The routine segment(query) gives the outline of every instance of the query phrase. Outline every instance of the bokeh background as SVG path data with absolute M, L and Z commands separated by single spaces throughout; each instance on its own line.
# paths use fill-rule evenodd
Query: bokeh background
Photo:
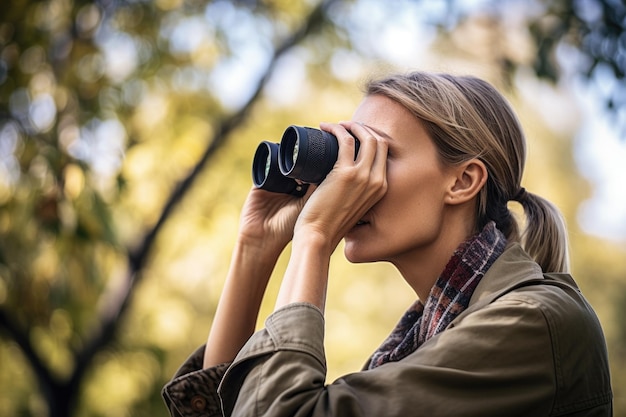
M 562 210 L 569 225 L 573 274 L 600 317 L 607 336 L 615 395 L 615 416 L 626 416 L 626 192 L 626 89 L 623 75 L 626 67 L 626 6 L 623 0 L 353 0 L 349 1 L 225 0 L 4 0 L 0 2 L 0 416 L 96 417 L 166 416 L 159 391 L 186 356 L 205 340 L 224 278 L 236 232 L 240 207 L 251 185 L 250 164 L 260 140 L 278 140 L 287 124 L 317 126 L 320 121 L 347 120 L 361 98 L 361 87 L 366 79 L 392 71 L 418 69 L 476 75 L 491 81 L 510 99 L 527 131 L 529 153 L 523 186 L 550 199 Z M 389 265 L 349 265 L 339 248 L 332 260 L 327 319 L 328 381 L 358 368 L 385 337 L 415 296 Z M 270 313 L 287 254 L 279 262 L 258 322 Z

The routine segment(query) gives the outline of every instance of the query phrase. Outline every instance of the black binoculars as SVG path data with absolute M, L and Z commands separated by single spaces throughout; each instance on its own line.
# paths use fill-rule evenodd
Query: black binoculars
M 335 136 L 327 132 L 314 128 L 291 125 L 284 132 L 280 143 L 275 143 L 264 141 L 259 144 L 254 156 L 252 170 L 253 182 L 256 187 L 269 191 L 296 195 L 300 196 L 304 194 L 309 184 L 319 184 L 332 169 L 337 159 L 338 151 L 338 143 Z

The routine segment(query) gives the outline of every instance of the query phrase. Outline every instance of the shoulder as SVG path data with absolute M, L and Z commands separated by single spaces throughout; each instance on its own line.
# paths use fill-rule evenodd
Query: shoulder
M 552 360 L 561 363 L 573 363 L 583 357 L 594 356 L 598 358 L 606 357 L 606 349 L 601 325 L 593 309 L 581 292 L 573 278 L 569 274 L 559 273 L 544 274 L 541 269 L 518 244 L 511 244 L 486 273 L 476 290 L 468 308 L 457 319 L 455 325 L 472 325 L 476 321 L 484 323 L 477 328 L 489 327 L 486 332 L 501 332 L 507 334 L 507 340 L 516 343 L 529 343 L 529 338 L 542 341 L 544 350 L 551 353 Z
M 495 300 L 489 308 L 496 308 L 500 305 L 520 305 L 519 314 L 527 316 L 533 314 L 541 318 L 540 322 L 545 326 L 550 337 L 550 342 L 554 357 L 561 363 L 565 363 L 580 369 L 585 363 L 594 368 L 593 361 L 601 366 L 607 357 L 605 339 L 600 322 L 595 312 L 569 275 L 563 274 L 546 274 L 543 279 L 529 282 L 510 291 Z M 590 363 L 589 358 L 594 359 Z
M 534 370 L 544 369 L 546 380 L 551 380 L 555 391 L 553 410 L 562 413 L 610 404 L 611 392 L 608 358 L 604 335 L 596 313 L 580 291 L 572 277 L 567 274 L 538 274 L 521 257 L 516 261 L 518 269 L 512 270 L 511 256 L 505 260 L 506 268 L 500 267 L 498 274 L 491 274 L 487 283 L 489 290 L 483 293 L 483 299 L 475 303 L 452 323 L 459 330 L 498 345 L 496 350 L 524 358 L 517 365 L 525 363 L 542 364 Z M 499 279 L 507 285 L 496 285 Z
M 497 310 L 500 315 L 502 309 L 510 310 L 520 320 L 524 319 L 546 327 L 551 339 L 558 338 L 568 339 L 574 337 L 586 336 L 604 340 L 600 324 L 595 312 L 583 295 L 572 277 L 564 273 L 544 273 L 541 269 L 519 244 L 511 244 L 486 273 L 475 292 L 465 314 L 484 309 L 483 314 L 489 314 Z
M 599 357 L 606 355 L 602 328 L 595 312 L 579 290 L 565 281 L 546 278 L 528 281 L 505 292 L 488 304 L 468 312 L 466 325 L 479 319 L 493 328 L 487 331 L 498 331 L 494 328 L 512 325 L 514 327 L 499 330 L 511 334 L 507 337 L 513 340 L 541 337 L 545 343 L 544 347 L 552 352 L 553 359 L 557 361 L 575 363 L 577 359 L 593 354 Z M 459 324 L 464 320 L 460 317 Z

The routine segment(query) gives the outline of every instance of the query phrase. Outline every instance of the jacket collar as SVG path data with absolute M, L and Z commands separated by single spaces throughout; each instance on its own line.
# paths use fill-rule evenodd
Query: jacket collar
M 453 326 L 466 315 L 487 305 L 503 295 L 517 288 L 527 285 L 545 282 L 560 286 L 566 286 L 580 292 L 576 283 L 568 273 L 543 273 L 541 268 L 525 251 L 519 243 L 511 243 L 494 263 L 481 280 L 474 292 L 468 306 L 450 325 Z
M 474 291 L 466 312 L 473 311 L 486 305 L 513 289 L 531 281 L 544 279 L 543 273 L 540 267 L 524 250 L 519 243 L 513 243 L 508 245 L 505 250 L 486 273 Z

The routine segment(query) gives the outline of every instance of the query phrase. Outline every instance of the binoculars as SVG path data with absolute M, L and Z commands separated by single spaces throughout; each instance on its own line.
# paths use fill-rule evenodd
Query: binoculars
M 304 194 L 309 184 L 319 184 L 332 169 L 337 159 L 338 151 L 338 143 L 335 136 L 327 132 L 314 128 L 291 125 L 284 132 L 280 143 L 274 143 L 266 141 L 261 142 L 257 148 L 253 159 L 252 174 L 254 185 L 258 188 L 273 192 L 284 193 L 299 196 Z

